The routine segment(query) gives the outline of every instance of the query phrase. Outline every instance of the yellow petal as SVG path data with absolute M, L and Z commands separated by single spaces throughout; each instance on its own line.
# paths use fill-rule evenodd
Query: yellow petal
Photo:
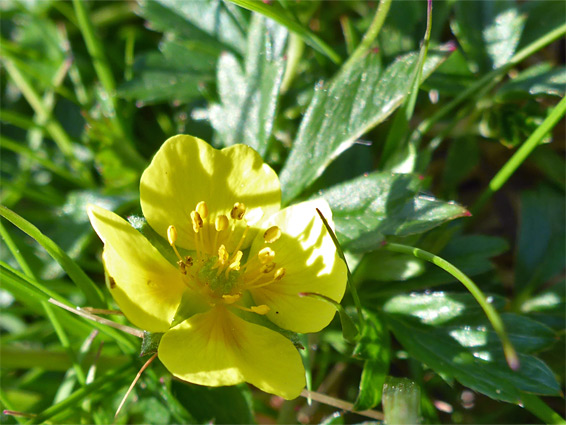
M 110 278 L 110 291 L 126 317 L 135 325 L 145 330 L 153 332 L 163 332 L 169 329 L 171 323 L 186 287 L 182 280 L 181 273 L 159 253 L 144 236 L 123 219 L 111 212 L 91 204 L 88 208 L 88 214 L 93 227 L 105 245 L 103 256 L 106 269 Z
M 248 382 L 266 392 L 278 395 L 287 399 L 293 399 L 299 395 L 305 384 L 304 369 L 299 353 L 290 341 L 278 333 L 261 326 L 247 322 L 230 312 L 223 306 L 218 306 L 208 312 L 196 315 L 168 331 L 161 340 L 158 351 L 160 360 L 174 376 L 192 383 L 209 386 L 222 386 Z
M 270 217 L 264 224 L 265 229 L 275 225 L 281 229 L 281 238 L 268 246 L 275 251 L 274 263 L 286 270 L 283 278 L 268 285 L 250 291 L 257 305 L 264 304 L 271 308 L 266 317 L 282 328 L 302 333 L 317 332 L 329 324 L 335 313 L 334 307 L 320 300 L 299 296 L 299 292 L 315 292 L 340 302 L 344 294 L 347 280 L 347 272 L 345 264 L 339 257 L 331 237 L 315 209 L 319 208 L 331 226 L 333 226 L 331 210 L 325 200 L 315 200 L 290 206 Z M 249 258 L 253 258 L 266 244 L 261 232 L 253 242 Z
M 192 225 L 190 214 L 199 202 L 205 201 L 209 212 L 203 234 L 208 253 L 213 254 L 212 245 L 215 232 L 214 226 L 216 217 L 222 214 L 230 217 L 230 212 L 237 201 L 246 205 L 246 217 L 251 217 L 261 209 L 265 218 L 280 208 L 280 185 L 276 174 L 262 159 L 256 151 L 246 145 L 236 145 L 220 150 L 216 150 L 202 140 L 186 135 L 178 135 L 169 139 L 164 143 L 142 175 L 140 189 L 141 204 L 144 215 L 153 229 L 166 238 L 168 225 L 175 225 L 178 232 L 178 244 L 185 249 L 195 249 Z M 236 234 L 228 241 L 223 241 L 230 252 L 235 247 L 243 231 L 244 225 L 239 220 Z M 249 246 L 255 232 L 251 231 L 243 248 Z

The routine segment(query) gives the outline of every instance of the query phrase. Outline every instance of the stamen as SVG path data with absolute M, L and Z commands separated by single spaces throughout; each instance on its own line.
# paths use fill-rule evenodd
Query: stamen
M 228 218 L 224 215 L 220 215 L 216 217 L 215 222 L 215 228 L 217 232 L 220 232 L 228 228 L 229 223 Z
M 266 247 L 259 251 L 257 256 L 261 264 L 266 264 L 272 261 L 275 255 L 275 253 L 271 248 L 267 247 Z
M 204 244 L 202 244 L 202 235 L 197 236 L 203 226 L 203 220 L 198 211 L 192 211 L 190 214 L 191 219 L 194 233 L 194 240 L 195 248 L 197 252 L 199 259 L 202 258 L 202 252 L 204 252 Z M 200 239 L 201 245 L 198 244 Z
M 246 237 L 250 227 L 248 226 L 246 226 L 246 227 L 235 249 L 234 248 L 234 253 L 232 259 L 234 259 L 238 251 L 242 245 Z
M 280 238 L 281 234 L 281 230 L 277 226 L 273 226 L 271 227 L 265 231 L 264 236 L 263 236 L 266 243 L 272 243 L 276 241 Z
M 222 296 L 223 299 L 225 304 L 232 304 L 239 300 L 241 298 L 241 294 L 232 295 L 226 294 Z
M 196 233 L 200 232 L 199 231 L 203 226 L 203 220 L 200 214 L 196 211 L 192 211 L 190 214 L 191 220 L 192 220 L 193 230 Z
M 235 255 L 235 260 L 230 264 L 226 270 L 225 275 L 227 279 L 230 272 L 230 271 L 234 270 L 239 271 L 240 269 L 240 261 L 243 255 L 242 251 L 237 251 Z
M 246 207 L 244 203 L 236 202 L 233 207 L 230 213 L 231 218 L 235 220 L 242 220 L 246 212 Z
M 241 310 L 254 313 L 261 315 L 263 315 L 267 314 L 270 310 L 270 309 L 267 305 L 253 306 L 249 308 L 234 304 L 233 306 Z
M 170 225 L 167 230 L 167 235 L 168 241 L 170 245 L 173 249 L 176 255 L 182 264 L 183 260 L 177 249 L 175 245 L 177 238 L 177 232 L 175 226 L 171 225 Z
M 186 275 L 188 272 L 188 268 L 189 268 L 194 264 L 193 260 L 191 256 L 186 256 L 184 259 L 180 259 L 177 263 L 180 269 L 182 274 Z
M 284 268 L 280 268 L 276 270 L 272 279 L 263 283 L 255 285 L 251 285 L 260 279 L 256 278 L 246 284 L 246 290 L 255 289 L 266 286 L 274 282 L 279 281 L 284 277 L 286 272 Z
M 186 266 L 184 262 L 185 261 L 179 260 L 177 263 L 177 264 L 179 267 L 182 274 L 186 275 L 187 273 Z
M 219 233 L 227 229 L 229 225 L 229 223 L 228 218 L 224 215 L 220 215 L 216 217 L 215 222 L 215 226 L 216 232 L 214 237 L 214 241 L 213 248 L 217 247 Z
M 203 201 L 202 201 L 198 203 L 196 207 L 196 211 L 198 212 L 202 219 L 206 219 L 208 216 L 208 209 L 207 204 Z
M 247 286 L 250 286 L 254 284 L 258 281 L 266 277 L 265 274 L 272 272 L 276 265 L 276 263 L 272 262 L 269 263 L 264 265 L 262 265 L 259 270 L 261 272 L 254 277 L 254 278 L 247 282 L 246 283 Z M 254 272 L 250 272 L 251 275 Z M 247 278 L 250 275 L 246 275 Z
M 252 306 L 250 309 L 251 311 L 260 315 L 264 315 L 268 313 L 270 311 L 270 307 L 266 305 L 261 305 L 257 306 Z
M 261 272 L 265 274 L 266 273 L 270 273 L 275 268 L 276 264 L 277 263 L 271 262 L 270 263 L 264 264 L 260 269 Z
M 278 268 L 274 274 L 274 281 L 279 281 L 284 277 L 286 272 L 284 268 Z
M 218 250 L 218 259 L 214 266 L 212 267 L 213 269 L 218 267 L 217 277 L 220 273 L 221 273 L 224 268 L 225 265 L 228 261 L 229 255 L 224 245 L 221 245 Z

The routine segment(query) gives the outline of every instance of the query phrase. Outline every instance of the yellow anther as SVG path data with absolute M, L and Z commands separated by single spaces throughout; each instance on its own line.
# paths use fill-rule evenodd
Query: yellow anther
M 202 201 L 198 203 L 196 207 L 196 211 L 198 212 L 202 219 L 206 219 L 208 216 L 208 209 L 207 204 L 203 201 Z
M 265 231 L 264 236 L 263 236 L 266 243 L 272 243 L 276 241 L 280 238 L 281 234 L 281 230 L 277 226 L 273 226 L 271 227 Z
M 285 270 L 284 268 L 280 268 L 276 270 L 274 274 L 274 280 L 277 281 L 281 280 L 285 275 Z
M 260 269 L 261 272 L 264 273 L 269 273 L 274 270 L 274 269 L 276 265 L 274 262 L 269 262 L 271 263 L 264 264 Z
M 171 246 L 174 246 L 176 242 L 177 238 L 177 232 L 175 226 L 171 225 L 170 225 L 167 230 L 167 235 L 168 241 Z
M 215 228 L 217 232 L 220 232 L 228 228 L 229 224 L 228 218 L 224 215 L 220 215 L 216 217 L 215 222 Z
M 194 211 L 192 211 L 190 215 L 192 222 L 193 227 L 193 231 L 196 233 L 200 232 L 199 231 L 203 226 L 203 222 L 202 218 L 199 213 L 200 212 Z
M 270 311 L 270 307 L 269 307 L 266 305 L 261 305 L 257 306 L 254 306 L 250 307 L 250 309 L 251 311 L 260 315 L 264 315 L 268 313 Z
M 186 265 L 187 266 L 192 266 L 194 262 L 192 257 L 190 256 L 186 256 L 184 260 L 184 262 Z
M 218 255 L 219 259 L 223 264 L 228 260 L 229 256 L 229 255 L 224 245 L 221 245 L 218 250 Z
M 227 294 L 222 296 L 223 300 L 225 304 L 232 304 L 239 300 L 242 294 L 230 295 Z
M 217 275 L 219 275 L 223 269 L 228 260 L 229 256 L 229 254 L 226 249 L 224 245 L 221 245 L 218 250 L 218 259 L 213 268 L 219 268 Z
M 183 260 L 177 249 L 175 245 L 177 238 L 177 232 L 175 226 L 171 225 L 170 225 L 167 230 L 167 235 L 168 241 L 170 245 L 173 249 L 176 255 L 180 262 L 183 262 Z M 183 267 L 181 268 L 181 273 L 182 271 L 185 275 Z
M 243 255 L 242 251 L 237 251 L 234 257 L 236 257 L 235 258 L 228 267 L 227 272 L 227 273 L 232 270 L 239 270 L 240 268 L 240 262 Z
M 242 220 L 246 212 L 246 207 L 244 203 L 236 202 L 233 207 L 230 213 L 231 218 L 237 220 Z
M 265 247 L 258 252 L 258 257 L 259 261 L 263 264 L 266 264 L 272 261 L 275 255 L 275 253 L 271 248 L 267 247 Z

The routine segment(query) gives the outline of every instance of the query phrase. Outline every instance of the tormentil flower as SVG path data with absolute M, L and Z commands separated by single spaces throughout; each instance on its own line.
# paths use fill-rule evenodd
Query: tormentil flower
M 346 268 L 315 209 L 319 208 L 331 224 L 331 212 L 325 201 L 319 200 L 300 203 L 280 210 L 280 185 L 275 173 L 254 150 L 244 145 L 235 145 L 218 151 L 195 137 L 180 135 L 166 140 L 142 176 L 140 192 L 142 210 L 150 226 L 168 241 L 178 260 L 176 264 L 167 260 L 144 236 L 116 214 L 95 206 L 89 206 L 88 212 L 93 227 L 104 243 L 103 259 L 109 278 L 109 290 L 127 318 L 135 325 L 148 331 L 164 333 L 158 348 L 158 357 L 173 375 L 185 381 L 208 386 L 234 385 L 246 381 L 267 392 L 291 399 L 299 395 L 305 383 L 304 370 L 300 355 L 292 342 L 275 329 L 279 328 L 300 333 L 318 332 L 329 324 L 335 313 L 334 307 L 315 298 L 298 296 L 301 291 L 319 293 L 339 302 L 345 292 Z

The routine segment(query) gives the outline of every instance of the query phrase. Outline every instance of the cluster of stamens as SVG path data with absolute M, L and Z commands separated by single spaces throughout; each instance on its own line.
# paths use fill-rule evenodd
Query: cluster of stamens
M 211 304 L 215 304 L 219 301 L 243 310 L 263 315 L 269 313 L 269 307 L 265 305 L 253 306 L 249 308 L 236 304 L 241 299 L 243 291 L 260 288 L 282 279 L 285 274 L 285 269 L 277 266 L 274 261 L 275 253 L 273 249 L 267 246 L 261 249 L 254 258 L 248 258 L 246 264 L 242 266 L 241 262 L 243 255 L 241 248 L 247 236 L 250 226 L 245 218 L 247 212 L 245 204 L 236 202 L 228 215 L 219 215 L 215 217 L 213 226 L 209 216 L 207 204 L 202 200 L 190 214 L 193 231 L 194 244 L 196 251 L 196 259 L 189 256 L 182 257 L 176 248 L 177 232 L 175 226 L 169 226 L 167 233 L 168 240 L 178 259 L 178 266 L 181 273 L 187 277 L 186 282 L 192 289 L 205 290 L 210 296 Z M 281 230 L 276 226 L 272 226 L 263 233 L 264 244 L 270 244 L 278 240 L 281 236 Z M 234 235 L 237 224 L 242 221 L 246 224 L 239 240 L 234 249 L 229 252 L 226 247 Z

